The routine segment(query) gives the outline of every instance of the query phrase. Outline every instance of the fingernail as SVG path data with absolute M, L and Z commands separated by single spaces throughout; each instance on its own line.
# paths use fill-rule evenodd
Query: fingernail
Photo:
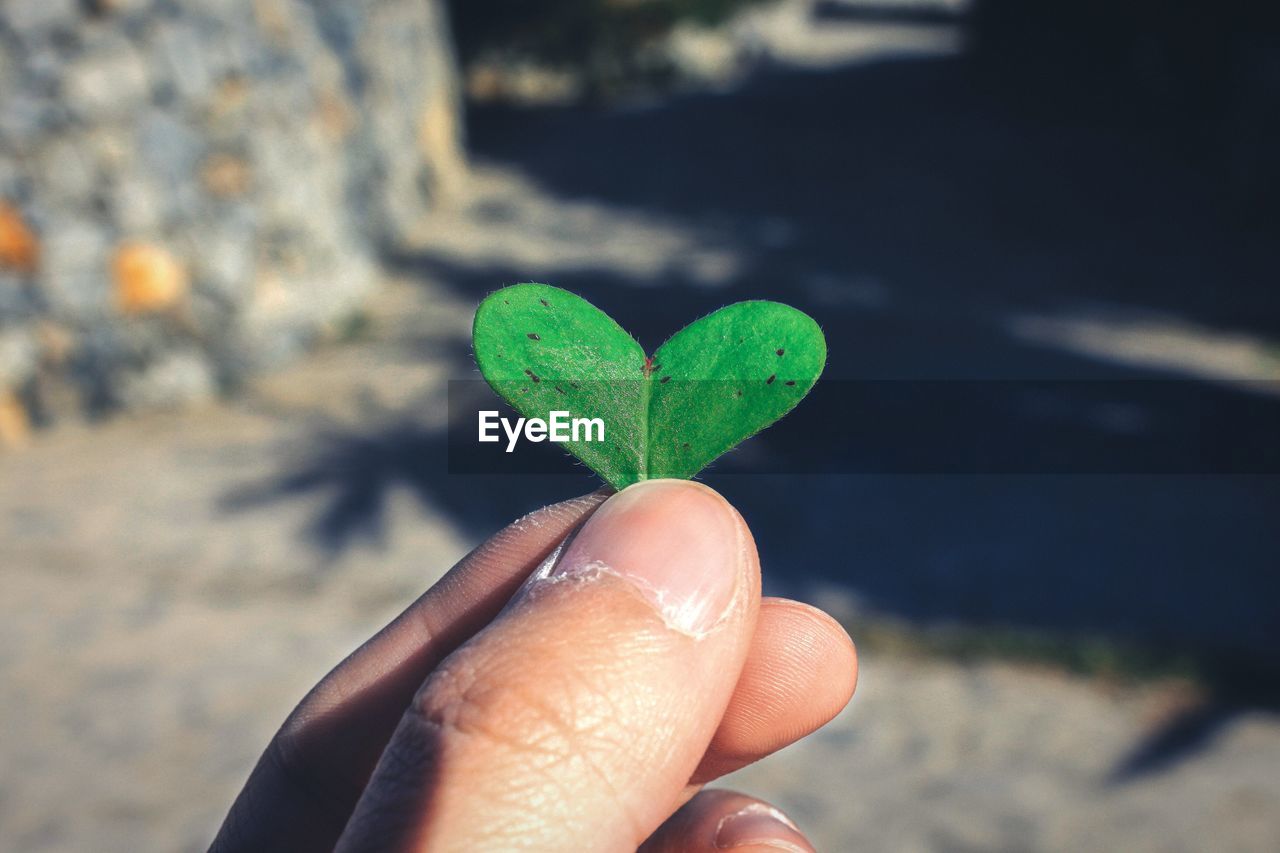
M 809 853 L 813 848 L 795 826 L 781 811 L 766 804 L 757 802 L 723 818 L 716 831 L 715 844 L 717 848 L 726 849 L 748 846 L 772 848 L 800 853 Z
M 633 485 L 608 499 L 589 519 L 545 576 L 548 580 L 611 574 L 630 582 L 655 608 L 670 627 L 687 634 L 700 636 L 715 626 L 731 608 L 735 600 L 745 553 L 740 523 L 733 509 L 713 490 L 684 480 L 652 480 Z

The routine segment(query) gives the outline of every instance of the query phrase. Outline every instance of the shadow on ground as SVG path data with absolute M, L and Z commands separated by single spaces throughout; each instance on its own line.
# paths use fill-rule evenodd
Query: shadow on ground
M 833 401 L 809 406 L 749 445 L 748 459 L 807 459 L 803 474 L 734 474 L 730 462 L 704 477 L 739 506 L 755 532 L 771 587 L 800 596 L 829 586 L 848 590 L 861 608 L 924 624 L 1010 625 L 1075 634 L 1099 634 L 1212 660 L 1211 702 L 1134 749 L 1115 780 L 1151 771 L 1199 744 L 1240 708 L 1276 706 L 1275 698 L 1243 687 L 1275 672 L 1279 645 L 1280 477 L 1250 473 L 1248 456 L 1235 467 L 1150 471 L 1129 464 L 1152 436 L 1176 435 L 1175 448 L 1221 449 L 1249 432 L 1224 412 L 1242 406 L 1275 434 L 1280 398 L 1185 369 L 1188 360 L 1084 348 L 1018 334 L 1020 319 L 1141 317 L 1197 330 L 1209 342 L 1242 336 L 1273 348 L 1280 339 L 1280 242 L 1266 225 L 1241 219 L 1201 151 L 1183 143 L 1179 125 L 1115 108 L 1056 115 L 1024 110 L 961 59 L 887 62 L 819 72 L 775 70 L 728 94 L 679 97 L 642 110 L 487 109 L 472 115 L 471 140 L 479 158 L 520 171 L 554 196 L 603 204 L 726 236 L 739 261 L 730 274 L 710 281 L 667 271 L 648 276 L 577 265 L 536 270 L 538 276 L 585 296 L 620 320 L 650 351 L 679 325 L 730 301 L 763 297 L 784 300 L 818 317 L 830 340 L 829 380 L 1171 380 L 1206 393 L 1196 408 L 1130 407 L 1121 419 L 1076 419 L 1071 439 L 1127 434 L 1081 475 L 1066 457 L 1038 467 L 1036 449 L 1024 447 L 1018 471 L 876 468 L 876 446 L 859 445 L 858 424 L 881 416 Z M 589 476 L 457 476 L 447 473 L 445 434 L 415 427 L 413 411 L 368 432 L 321 432 L 293 471 L 248 500 L 272 499 L 323 488 L 335 497 L 317 520 L 313 534 L 328 549 L 376 529 L 386 490 L 404 484 L 478 538 L 541 503 L 594 488 Z M 429 251 L 387 259 L 398 270 L 444 282 L 465 300 L 535 275 L 501 260 L 466 261 Z M 1027 427 L 1026 413 L 989 422 L 996 439 L 1017 443 Z M 1274 376 L 1266 366 L 1230 363 L 1226 373 Z M 817 474 L 813 462 L 826 457 L 840 473 Z M 503 219 L 501 203 L 479 214 Z

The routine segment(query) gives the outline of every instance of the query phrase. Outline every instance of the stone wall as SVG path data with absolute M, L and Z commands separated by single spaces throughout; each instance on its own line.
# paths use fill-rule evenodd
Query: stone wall
M 437 0 L 5 0 L 0 5 L 0 436 L 20 437 L 27 423 L 79 412 L 178 404 L 209 397 L 348 324 L 377 280 L 377 252 L 402 242 L 428 204 L 462 174 L 456 80 L 445 15 Z

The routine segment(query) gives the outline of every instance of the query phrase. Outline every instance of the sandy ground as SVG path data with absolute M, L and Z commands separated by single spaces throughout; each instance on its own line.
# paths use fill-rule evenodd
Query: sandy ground
M 383 484 L 379 525 L 339 547 L 317 535 L 317 519 L 333 516 L 334 484 L 296 476 L 299 448 L 409 412 L 426 433 L 440 428 L 449 359 L 423 357 L 421 341 L 445 348 L 464 341 L 470 309 L 427 282 L 392 286 L 370 316 L 376 339 L 335 347 L 259 383 L 236 401 L 197 411 L 60 429 L 0 464 L 0 850 L 196 850 L 205 846 L 266 740 L 306 687 L 428 585 L 473 543 L 477 534 L 410 485 Z M 873 655 L 863 660 L 862 682 L 851 708 L 816 737 L 736 776 L 731 783 L 786 806 L 824 849 L 925 850 L 1007 849 L 1270 850 L 1280 846 L 1280 797 L 1273 771 L 1280 763 L 1280 721 L 1260 713 L 1238 717 L 1203 748 L 1166 769 L 1117 782 L 1112 772 L 1181 702 L 1177 686 L 1115 687 L 1003 664 L 962 665 Z
M 666 332 L 674 307 L 645 298 L 658 290 L 688 311 L 781 287 L 840 330 L 847 375 L 936 375 L 939 366 L 985 375 L 1032 365 L 1050 375 L 1075 375 L 1099 361 L 1203 374 L 1220 382 L 1279 375 L 1265 320 L 1274 289 L 1240 281 L 1231 301 L 1203 285 L 1217 269 L 1183 233 L 1218 233 L 1200 218 L 1196 183 L 1162 196 L 1167 163 L 1091 154 L 1128 150 L 1126 139 L 1066 134 L 950 106 L 949 65 L 923 65 L 765 86 L 747 101 L 696 99 L 669 113 L 638 108 L 601 123 L 569 115 L 515 116 L 489 134 L 489 163 L 474 175 L 471 196 L 424 225 L 430 257 L 393 259 L 396 280 L 370 309 L 367 338 L 329 348 L 209 409 L 60 428 L 0 462 L 0 843 L 4 852 L 203 850 L 271 733 L 311 683 L 416 596 L 489 530 L 542 502 L 592 488 L 588 478 L 451 482 L 442 465 L 447 380 L 468 375 L 467 332 L 477 293 L 519 277 L 544 278 L 650 312 L 650 333 Z M 1249 706 L 1178 736 L 1194 696 L 1180 683 L 1111 684 L 995 661 L 973 664 L 866 653 L 857 697 L 823 732 L 729 780 L 788 809 L 823 850 L 996 850 L 1271 851 L 1280 849 L 1280 718 Z M 1131 499 L 1031 485 L 989 510 L 1028 527 L 1018 550 L 960 511 L 915 564 L 901 563 L 918 521 L 872 488 L 851 528 L 883 575 L 864 570 L 850 581 L 906 577 L 902 599 L 994 607 L 1000 589 L 1082 591 L 1052 611 L 1073 616 L 1092 601 L 1114 603 L 1099 625 L 1141 613 L 1132 596 L 1149 594 L 1147 565 L 1162 562 L 1169 590 L 1200 590 L 1205 566 L 1223 578 L 1220 634 L 1268 644 L 1255 612 L 1266 612 L 1267 503 L 1239 484 L 1162 484 Z M 842 58 L 832 22 L 821 39 L 781 13 L 774 53 L 806 68 L 816 45 Z M 782 522 L 758 526 L 762 551 L 799 553 L 810 530 L 786 540 Z M 1153 626 L 1209 623 L 1197 592 Z M 1272 249 L 1223 239 L 1246 269 L 1265 269 Z M 1079 568 L 1115 542 L 1129 546 L 1086 580 Z M 1147 743 L 1173 738 L 1168 760 L 1135 761 Z M 1015 597 L 991 616 L 1042 617 Z M 1023 505 L 1038 501 L 1048 522 L 1029 524 Z M 1105 207 L 1080 190 L 1105 183 Z M 1122 511 L 1122 536 L 1098 534 Z M 1056 352 L 1082 353 L 1089 361 L 1047 361 Z M 1097 301 L 1120 292 L 1127 314 Z M 1152 204 L 1174 212 L 1143 219 Z

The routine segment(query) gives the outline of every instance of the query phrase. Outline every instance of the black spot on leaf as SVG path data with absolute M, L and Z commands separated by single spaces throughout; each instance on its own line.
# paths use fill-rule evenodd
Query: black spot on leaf
M 527 333 L 527 337 L 532 340 L 537 341 L 541 340 L 540 336 L 536 333 Z
M 767 386 L 768 385 L 773 383 L 776 379 L 776 374 L 772 374 L 766 381 Z

